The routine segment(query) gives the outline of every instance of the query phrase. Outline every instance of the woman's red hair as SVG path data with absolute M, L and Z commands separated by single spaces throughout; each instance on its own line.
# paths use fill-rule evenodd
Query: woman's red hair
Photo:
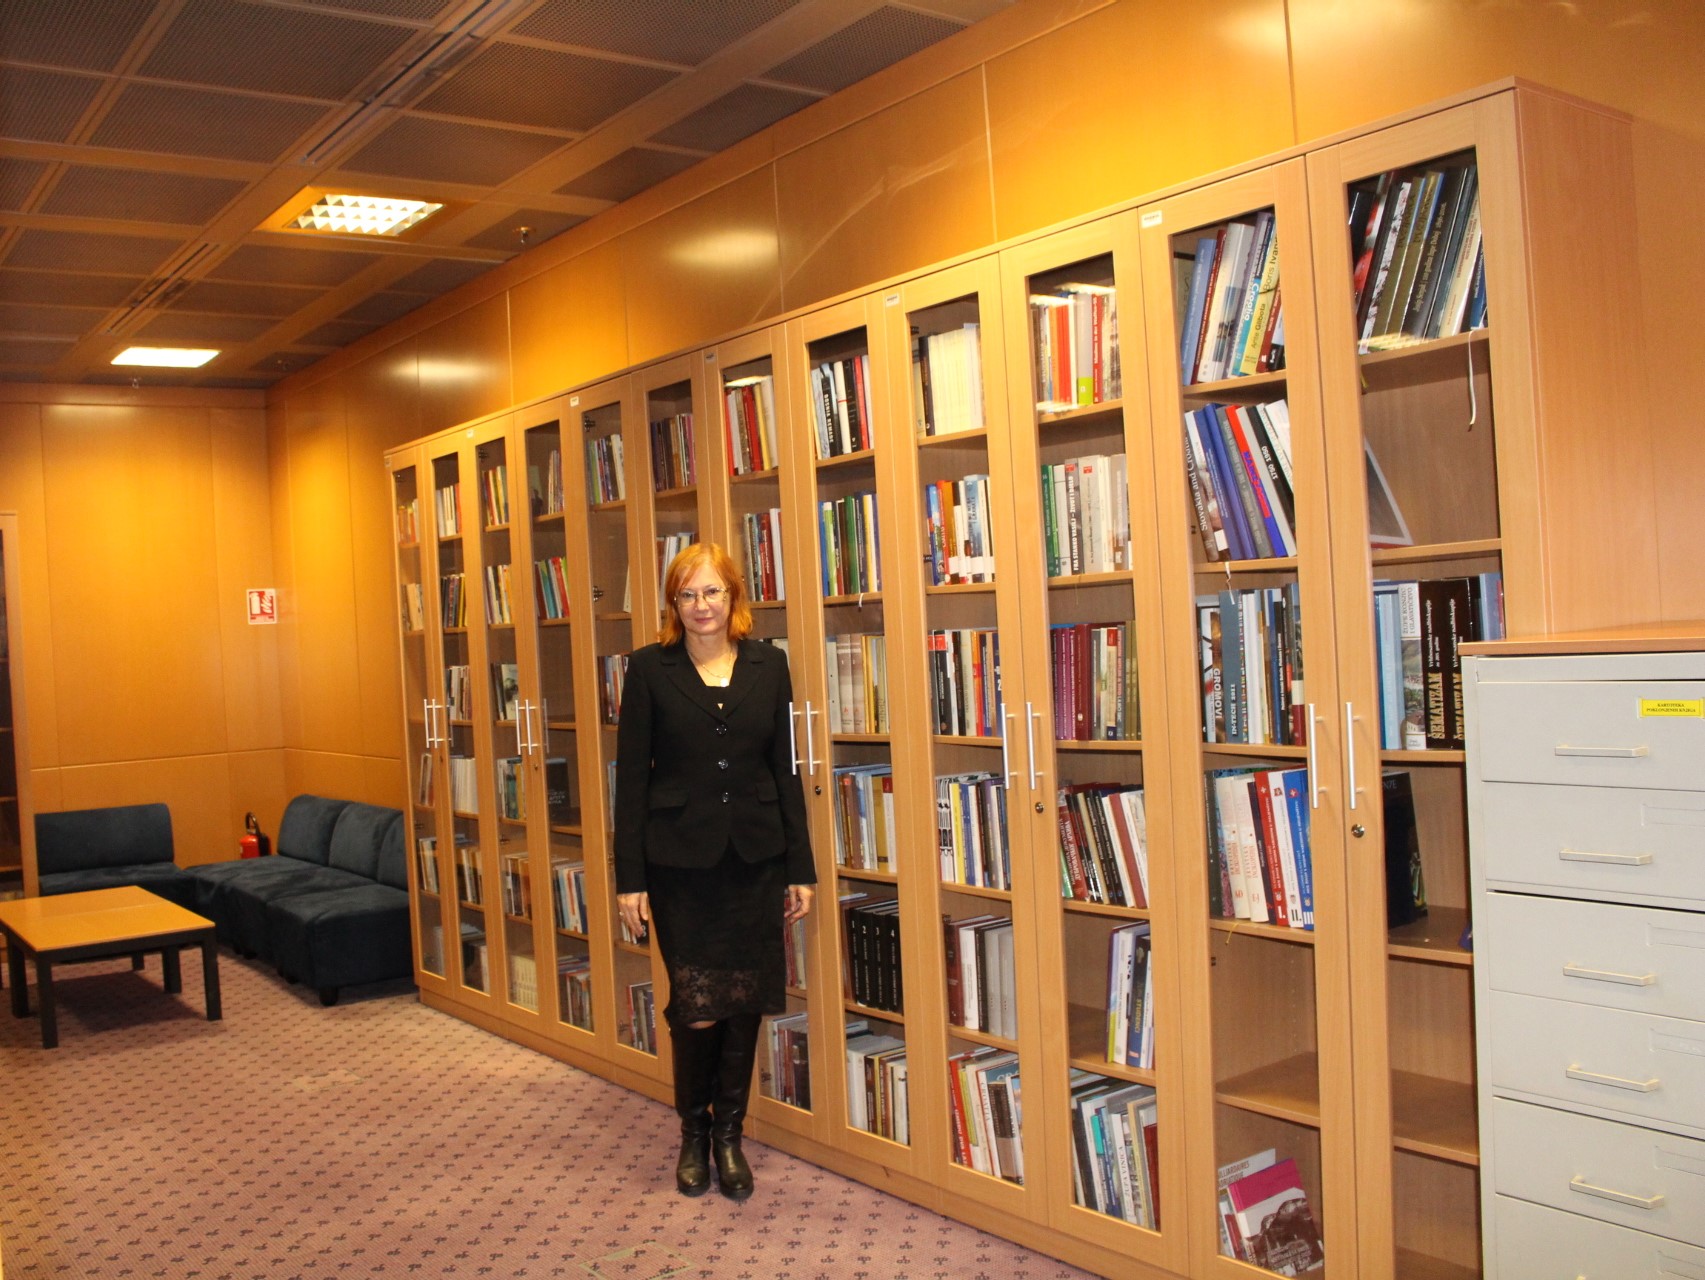
M 665 576 L 658 642 L 664 645 L 681 644 L 684 634 L 675 600 L 683 586 L 703 567 L 707 567 L 721 579 L 730 592 L 729 638 L 736 642 L 751 634 L 753 623 L 743 578 L 738 567 L 723 547 L 714 543 L 696 543 L 681 551 L 671 563 Z

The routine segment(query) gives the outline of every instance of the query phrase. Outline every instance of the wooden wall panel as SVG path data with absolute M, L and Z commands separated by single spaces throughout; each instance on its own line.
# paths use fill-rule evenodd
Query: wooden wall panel
M 63 768 L 60 772 L 62 808 L 77 809 L 112 805 L 163 802 L 170 808 L 176 861 L 183 866 L 230 859 L 237 854 L 241 809 L 234 823 L 229 756 L 220 754 L 134 760 Z
M 209 411 L 217 569 L 217 608 L 223 663 L 227 749 L 239 751 L 281 748 L 284 740 L 278 674 L 278 626 L 248 624 L 246 608 L 248 588 L 277 587 L 272 552 L 271 503 L 264 413 L 258 410 L 215 408 Z
M 299 604 L 292 546 L 288 428 L 289 409 L 299 398 L 275 400 L 267 408 L 267 450 L 275 579 L 280 591 L 280 616 L 277 647 L 282 730 L 285 744 L 303 740 L 303 711 L 301 691 L 301 666 L 297 640 Z
M 284 775 L 288 795 L 311 794 L 401 808 L 406 798 L 406 784 L 400 787 L 394 785 L 395 774 L 387 767 L 392 763 L 371 757 L 310 750 L 289 749 L 285 752 Z
M 293 401 L 286 417 L 291 582 L 283 614 L 283 642 L 294 647 L 299 670 L 300 737 L 287 738 L 285 746 L 359 753 L 362 739 L 348 447 L 340 389 L 335 383 L 322 385 Z
M 210 430 L 207 410 L 125 406 L 46 405 L 42 411 L 50 595 L 61 764 L 68 765 L 221 752 L 228 747 L 219 616 Z
M 36 812 L 56 812 L 68 807 L 64 804 L 61 769 L 54 768 L 31 768 L 31 800 Z
M 591 380 L 629 363 L 620 245 L 612 240 L 517 285 L 510 293 L 516 403 L 525 403 Z
M 995 239 L 982 78 L 977 70 L 953 78 L 777 160 L 775 167 L 784 306 L 792 309 L 975 249 Z
M 620 244 L 622 277 L 626 286 L 629 360 L 637 364 L 748 326 L 776 313 L 781 305 L 774 177 L 766 168 L 678 208 L 623 236 Z
M 242 835 L 244 813 L 251 812 L 255 814 L 264 833 L 274 841 L 274 849 L 284 807 L 293 793 L 287 791 L 285 783 L 285 750 L 281 747 L 268 750 L 233 752 L 228 756 L 229 796 L 230 808 L 227 816 L 232 849 L 213 861 L 236 855 L 235 841 Z
M 56 685 L 53 677 L 52 614 L 48 584 L 45 497 L 40 405 L 25 403 L 0 403 L 0 509 L 16 513 L 19 518 L 21 600 L 14 604 L 21 618 L 24 661 L 24 695 L 28 720 L 30 763 L 38 771 L 57 765 L 59 760 Z M 35 804 L 42 804 L 37 791 Z
M 449 317 L 420 334 L 416 340 L 420 411 L 419 434 L 428 434 L 508 407 L 513 401 L 510 361 L 510 340 L 507 294 L 498 294 Z
M 1294 140 L 1287 66 L 1284 0 L 1203 0 L 1183 6 L 1170 0 L 1125 0 L 996 57 L 986 65 L 996 224 L 1001 238 L 1019 235 L 1100 207 L 1131 199 L 1291 145 Z

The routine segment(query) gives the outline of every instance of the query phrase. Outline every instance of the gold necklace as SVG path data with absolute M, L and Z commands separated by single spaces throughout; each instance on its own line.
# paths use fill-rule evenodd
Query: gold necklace
M 736 656 L 734 650 L 730 650 L 708 663 L 702 663 L 696 658 L 692 659 L 694 667 L 708 684 L 726 685 L 730 680 Z

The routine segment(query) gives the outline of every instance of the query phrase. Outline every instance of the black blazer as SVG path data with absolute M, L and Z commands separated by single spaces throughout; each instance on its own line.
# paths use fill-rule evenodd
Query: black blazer
M 785 857 L 790 884 L 815 884 L 802 784 L 793 770 L 789 744 L 790 675 L 785 653 L 765 641 L 742 640 L 728 688 L 705 686 L 683 645 L 649 645 L 631 654 L 622 695 L 618 733 L 615 832 L 617 893 L 641 892 L 647 888 L 646 863 L 695 869 L 715 866 L 729 846 L 747 863 Z

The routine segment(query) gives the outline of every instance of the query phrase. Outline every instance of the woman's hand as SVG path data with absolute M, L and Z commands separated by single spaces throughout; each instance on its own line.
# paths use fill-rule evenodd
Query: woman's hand
M 639 938 L 647 931 L 651 917 L 648 892 L 629 894 L 619 894 L 617 899 L 620 918 L 635 939 Z
M 789 885 L 786 893 L 784 918 L 788 923 L 805 917 L 810 911 L 814 897 L 814 885 Z

